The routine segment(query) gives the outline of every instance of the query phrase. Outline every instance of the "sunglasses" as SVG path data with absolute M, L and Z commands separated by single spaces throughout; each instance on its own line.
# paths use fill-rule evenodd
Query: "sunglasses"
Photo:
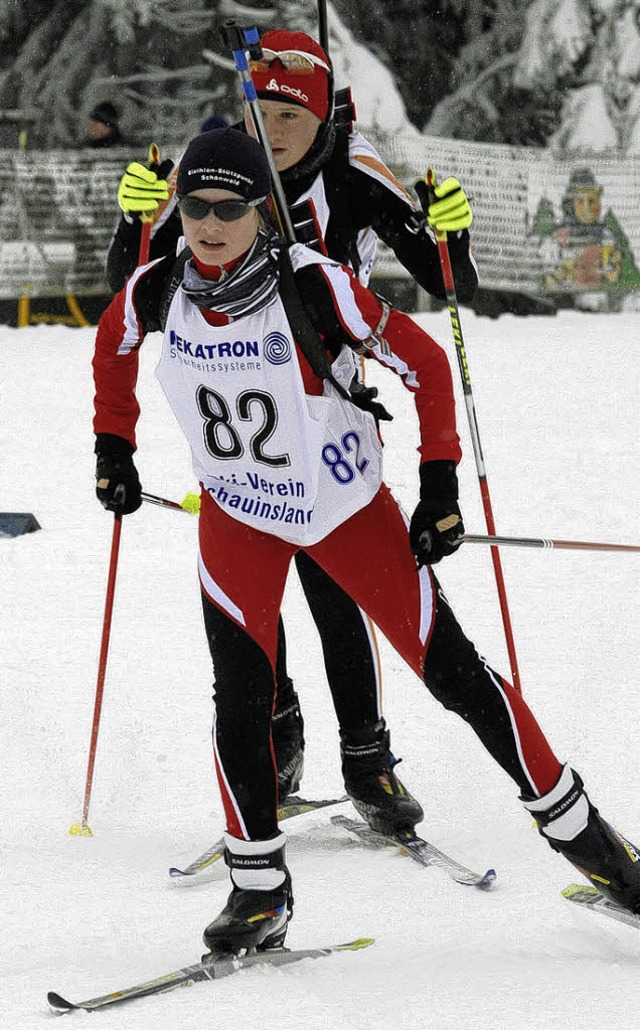
M 224 200 L 213 202 L 208 202 L 191 195 L 178 197 L 178 206 L 180 211 L 189 218 L 200 221 L 206 218 L 211 211 L 220 220 L 224 222 L 230 222 L 238 220 L 246 216 L 250 210 L 265 202 L 267 198 L 265 197 L 249 201 L 239 200 Z
M 291 71 L 306 74 L 314 74 L 315 67 L 319 67 L 330 73 L 331 69 L 326 62 L 312 54 L 300 51 L 289 51 L 279 52 L 263 47 L 263 57 L 259 60 L 249 62 L 250 72 L 268 72 L 276 60 L 280 61 L 284 68 Z

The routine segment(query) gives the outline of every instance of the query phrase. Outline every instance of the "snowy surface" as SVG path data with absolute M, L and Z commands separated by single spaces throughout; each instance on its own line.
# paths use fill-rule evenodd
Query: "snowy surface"
M 166 876 L 169 865 L 188 862 L 220 834 L 222 819 L 209 745 L 211 671 L 202 628 L 195 569 L 197 523 L 192 517 L 146 505 L 123 523 L 116 601 L 90 818 L 93 838 L 70 837 L 67 830 L 81 817 L 112 524 L 93 496 L 90 363 L 93 330 L 0 327 L 0 511 L 33 511 L 43 531 L 0 543 L 1 605 L 0 668 L 3 742 L 0 751 L 1 865 L 0 1023 L 11 1030 L 40 1030 L 50 1021 L 45 994 L 50 988 L 79 1001 L 198 960 L 203 926 L 222 908 L 229 888 L 223 871 L 207 884 L 177 889 Z M 404 780 L 426 807 L 423 835 L 480 870 L 495 865 L 499 879 L 494 893 L 475 892 L 401 857 L 349 843 L 321 812 L 285 824 L 297 902 L 288 942 L 291 947 L 321 945 L 370 934 L 378 939 L 371 949 L 277 971 L 259 970 L 88 1016 L 98 1027 L 144 1030 L 380 1030 L 407 1025 L 436 1030 L 587 1030 L 634 1025 L 640 997 L 640 933 L 572 908 L 558 892 L 580 876 L 537 837 L 509 779 L 491 762 L 468 728 L 440 708 L 382 641 L 386 713 Z M 552 318 L 481 320 L 463 313 L 473 388 L 499 533 L 639 543 L 637 315 L 562 314 Z M 640 604 L 638 555 L 522 550 L 502 551 L 525 695 L 563 760 L 572 760 L 605 815 L 640 843 L 638 791 L 638 619 Z M 337 733 L 313 624 L 293 576 L 285 599 L 291 671 L 301 696 L 309 739 L 303 793 L 317 797 L 341 793 Z M 147 339 L 141 362 L 139 468 L 146 490 L 179 500 L 194 487 L 185 447 L 152 375 L 160 340 Z M 467 631 L 500 670 L 509 673 L 488 550 L 470 545 L 440 566 L 441 579 Z M 387 480 L 409 511 L 417 494 L 416 428 L 409 397 L 390 373 L 373 370 L 396 419 L 385 429 Z M 460 399 L 462 505 L 468 532 L 484 532 L 474 461 Z M 420 315 L 456 364 L 446 314 Z

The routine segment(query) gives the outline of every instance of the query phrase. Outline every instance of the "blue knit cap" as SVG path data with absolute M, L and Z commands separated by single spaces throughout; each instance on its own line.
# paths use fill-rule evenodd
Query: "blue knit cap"
M 203 120 L 199 130 L 201 134 L 215 129 L 225 128 L 229 126 L 229 122 L 224 118 L 222 116 L 210 115 Z

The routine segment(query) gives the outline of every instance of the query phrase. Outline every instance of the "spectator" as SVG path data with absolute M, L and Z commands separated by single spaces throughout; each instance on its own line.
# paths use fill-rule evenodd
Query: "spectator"
M 95 105 L 90 113 L 88 123 L 89 135 L 84 145 L 91 148 L 103 148 L 122 145 L 126 143 L 121 134 L 119 126 L 119 112 L 111 102 L 104 101 Z

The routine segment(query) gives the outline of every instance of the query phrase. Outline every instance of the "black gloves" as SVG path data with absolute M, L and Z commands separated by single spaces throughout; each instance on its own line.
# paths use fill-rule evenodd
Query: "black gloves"
M 142 505 L 141 484 L 132 458 L 134 447 L 122 437 L 100 432 L 96 437 L 95 452 L 97 456 L 96 469 L 96 494 L 99 500 L 106 509 L 118 515 L 131 514 Z
M 425 462 L 420 466 L 421 498 L 410 522 L 410 545 L 419 566 L 436 564 L 444 557 L 454 553 L 463 541 L 464 528 L 458 503 L 458 486 L 455 462 L 446 460 L 435 460 Z

